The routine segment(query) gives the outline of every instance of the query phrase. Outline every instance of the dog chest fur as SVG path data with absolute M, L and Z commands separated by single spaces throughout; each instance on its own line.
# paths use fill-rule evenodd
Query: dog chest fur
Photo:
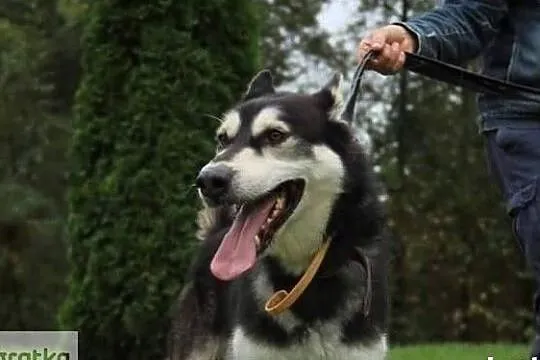
M 234 331 L 229 352 L 225 360 L 264 360 L 268 359 L 279 360 L 333 360 L 344 359 L 367 360 L 383 360 L 387 351 L 387 343 L 385 334 L 381 336 L 370 344 L 349 346 L 342 343 L 339 339 L 340 332 L 338 327 L 329 325 L 325 325 L 316 330 L 311 331 L 302 342 L 291 346 L 283 347 L 276 347 L 265 344 L 258 343 L 248 337 L 241 327 L 237 327 Z
M 233 329 L 226 360 L 253 359 L 273 359 L 294 360 L 312 359 L 329 360 L 350 358 L 364 360 L 370 359 L 374 360 L 383 359 L 387 351 L 386 338 L 384 332 L 378 333 L 373 340 L 356 341 L 351 343 L 344 343 L 343 338 L 345 324 L 361 310 L 364 288 L 356 283 L 365 275 L 358 272 L 359 268 L 350 267 L 339 272 L 333 281 L 341 283 L 347 290 L 347 295 L 344 299 L 334 293 L 332 298 L 336 301 L 337 309 L 330 318 L 316 320 L 308 325 L 290 309 L 272 316 L 272 321 L 285 333 L 292 338 L 286 346 L 283 344 L 277 345 L 265 340 L 250 335 L 250 331 L 244 327 L 242 321 Z M 269 276 L 270 269 L 262 262 L 252 273 L 248 281 L 258 308 L 263 308 L 266 301 L 277 289 L 273 286 Z M 297 328 L 304 328 L 301 338 L 292 340 Z M 267 315 L 253 313 L 251 316 L 262 317 Z M 243 292 L 247 297 L 249 292 Z

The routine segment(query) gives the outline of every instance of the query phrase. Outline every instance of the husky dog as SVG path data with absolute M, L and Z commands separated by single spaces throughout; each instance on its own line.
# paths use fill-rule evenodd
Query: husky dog
M 351 126 L 340 118 L 343 105 L 340 76 L 336 75 L 317 92 L 310 94 L 276 92 L 270 72 L 264 69 L 252 79 L 241 101 L 224 114 L 216 135 L 218 146 L 215 157 L 201 169 L 196 182 L 203 205 L 199 218 L 200 247 L 193 262 L 189 279 L 174 307 L 172 323 L 167 343 L 169 360 L 301 360 L 331 359 L 380 360 L 385 358 L 387 350 L 388 310 L 387 270 L 388 266 L 388 236 L 385 217 L 370 162 L 354 135 Z M 328 251 L 313 279 L 295 303 L 279 314 L 265 312 L 265 304 L 275 291 L 293 288 L 325 241 L 329 241 Z

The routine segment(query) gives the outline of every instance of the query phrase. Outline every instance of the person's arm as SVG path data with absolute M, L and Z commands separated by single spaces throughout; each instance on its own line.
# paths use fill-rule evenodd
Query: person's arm
M 402 69 L 405 61 L 405 52 L 415 52 L 425 56 L 458 65 L 475 57 L 493 40 L 499 30 L 501 22 L 508 13 L 507 2 L 502 0 L 446 0 L 444 4 L 433 10 L 413 18 L 406 22 L 399 22 L 376 29 L 366 36 L 359 44 L 357 55 L 360 63 L 368 50 L 372 49 L 378 51 L 377 57 L 368 62 L 368 67 L 384 74 L 394 73 Z
M 449 63 L 458 64 L 476 57 L 489 43 L 497 33 L 502 19 L 507 15 L 508 11 L 507 1 L 497 0 L 446 0 L 443 5 L 431 11 L 425 13 L 406 22 L 395 23 L 403 26 L 416 35 L 417 45 L 417 53 Z

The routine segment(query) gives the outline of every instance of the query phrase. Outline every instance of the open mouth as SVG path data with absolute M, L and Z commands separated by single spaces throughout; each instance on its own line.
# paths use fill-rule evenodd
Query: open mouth
M 265 222 L 261 225 L 260 229 L 254 239 L 257 250 L 257 255 L 261 254 L 271 244 L 273 237 L 277 231 L 293 213 L 301 199 L 303 193 L 304 181 L 300 180 L 292 180 L 281 184 L 274 190 L 256 203 L 260 204 L 269 201 L 273 203 L 267 216 Z
M 293 213 L 301 200 L 305 185 L 304 180 L 288 180 L 263 196 L 251 202 L 240 204 L 233 223 L 224 238 L 211 263 L 211 271 L 218 278 L 224 280 L 231 280 L 248 270 L 255 264 L 257 257 L 263 253 L 272 243 L 275 234 Z

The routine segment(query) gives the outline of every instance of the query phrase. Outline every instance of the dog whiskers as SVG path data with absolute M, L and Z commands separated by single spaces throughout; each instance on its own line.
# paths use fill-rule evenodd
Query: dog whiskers
M 202 114 L 202 115 L 218 121 L 220 123 L 222 123 L 224 120 L 214 115 L 210 114 Z

